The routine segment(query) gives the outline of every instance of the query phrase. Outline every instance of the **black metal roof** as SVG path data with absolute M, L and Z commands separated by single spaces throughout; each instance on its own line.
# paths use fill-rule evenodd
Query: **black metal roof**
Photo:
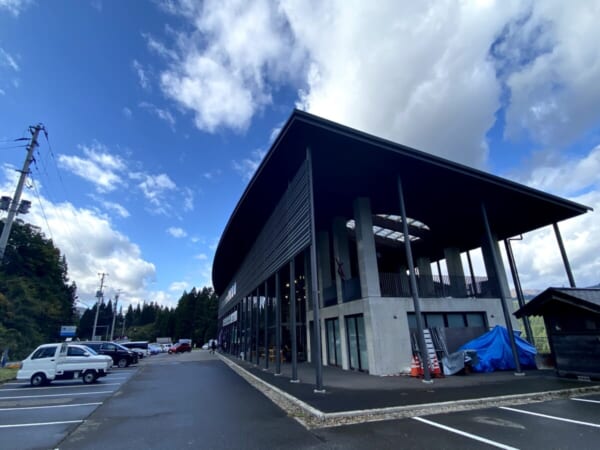
M 546 310 L 550 307 L 559 304 L 571 305 L 600 315 L 600 289 L 596 288 L 549 288 L 544 291 L 535 297 L 524 306 L 514 313 L 517 318 L 534 315 L 543 315 Z
M 443 258 L 443 248 L 457 247 L 464 251 L 480 247 L 483 233 L 480 204 L 484 200 L 492 228 L 498 239 L 512 237 L 586 212 L 591 208 L 415 149 L 373 136 L 295 109 L 287 121 L 243 193 L 224 230 L 216 251 L 213 266 L 213 286 L 220 295 L 228 286 L 264 224 L 305 157 L 307 146 L 312 150 L 316 229 L 329 229 L 333 218 L 337 216 L 353 218 L 352 203 L 357 196 L 370 197 L 373 214 L 400 214 L 396 178 L 401 175 L 408 217 L 424 222 L 430 229 L 427 237 L 414 245 L 413 252 L 435 258 Z

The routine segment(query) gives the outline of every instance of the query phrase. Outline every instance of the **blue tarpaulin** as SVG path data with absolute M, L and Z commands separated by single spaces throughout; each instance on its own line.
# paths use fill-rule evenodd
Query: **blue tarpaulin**
M 476 372 L 491 372 L 497 370 L 511 370 L 516 368 L 513 357 L 507 329 L 501 326 L 495 326 L 493 329 L 477 338 L 470 341 L 461 346 L 458 350 L 473 350 L 477 351 L 478 361 L 471 369 Z M 515 331 L 515 341 L 520 364 L 523 369 L 536 369 L 535 359 L 536 351 L 535 347 L 525 340 L 519 337 Z

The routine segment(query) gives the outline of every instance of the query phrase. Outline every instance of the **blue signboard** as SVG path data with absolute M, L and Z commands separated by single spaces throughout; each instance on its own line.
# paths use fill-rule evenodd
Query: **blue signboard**
M 60 335 L 62 337 L 74 337 L 76 334 L 76 326 L 61 326 Z

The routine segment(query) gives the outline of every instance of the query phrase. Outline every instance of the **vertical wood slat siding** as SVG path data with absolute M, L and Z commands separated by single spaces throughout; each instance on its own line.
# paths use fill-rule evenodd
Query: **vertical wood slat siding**
M 222 294 L 219 303 L 219 317 L 223 315 L 242 298 L 247 295 L 261 283 L 283 266 L 295 255 L 310 244 L 310 201 L 309 196 L 307 163 L 304 162 L 290 183 L 286 191 L 270 216 L 244 260 L 231 283 L 236 282 L 236 294 L 225 303 L 227 291 Z

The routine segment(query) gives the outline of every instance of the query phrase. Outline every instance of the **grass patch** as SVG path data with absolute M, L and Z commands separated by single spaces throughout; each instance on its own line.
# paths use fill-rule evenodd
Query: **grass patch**
M 14 368 L 0 368 L 0 383 L 15 379 L 18 369 Z

